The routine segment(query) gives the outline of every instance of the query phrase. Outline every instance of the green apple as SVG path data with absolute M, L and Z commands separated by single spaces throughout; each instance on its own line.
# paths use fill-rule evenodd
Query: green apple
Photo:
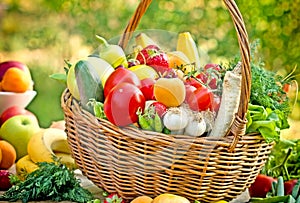
M 40 127 L 38 121 L 28 116 L 24 115 L 18 115 L 13 117 L 12 117 L 5 121 L 1 127 L 0 130 L 0 137 L 4 140 L 8 141 L 9 143 L 13 145 L 16 150 L 17 154 L 17 160 L 26 155 L 27 155 L 27 145 L 30 139 L 36 132 L 40 130 Z

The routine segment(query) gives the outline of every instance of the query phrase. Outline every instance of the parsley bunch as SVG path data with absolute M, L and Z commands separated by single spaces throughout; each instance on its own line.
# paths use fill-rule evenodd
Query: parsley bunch
M 282 77 L 271 71 L 266 70 L 263 63 L 257 63 L 251 62 L 252 79 L 251 88 L 250 103 L 255 105 L 259 105 L 273 110 L 277 109 L 283 112 L 286 117 L 291 113 L 291 109 L 289 99 L 283 89 L 283 86 L 285 82 Z
M 20 200 L 24 203 L 29 201 L 46 200 L 50 200 L 58 202 L 63 201 L 86 202 L 92 200 L 93 198 L 92 194 L 86 189 L 80 186 L 80 181 L 75 177 L 74 172 L 70 170 L 64 165 L 57 162 L 50 163 L 46 162 L 38 163 L 39 167 L 40 168 L 27 175 L 25 181 L 19 181 L 8 190 L 1 196 L 0 195 L 0 200 L 9 201 L 15 201 Z
M 290 77 L 284 78 L 273 71 L 267 70 L 265 67 L 265 65 L 257 52 L 258 45 L 260 44 L 260 40 L 256 40 L 250 45 L 251 51 L 251 59 L 250 63 L 251 73 L 251 81 L 250 104 L 262 106 L 265 108 L 269 108 L 273 110 L 279 110 L 284 113 L 286 119 L 291 112 L 290 98 L 289 100 L 286 92 L 284 91 L 283 86 L 290 83 Z M 240 55 L 237 55 L 234 59 L 230 61 L 227 69 L 232 70 L 235 66 L 241 59 Z M 255 56 L 258 55 L 258 57 Z

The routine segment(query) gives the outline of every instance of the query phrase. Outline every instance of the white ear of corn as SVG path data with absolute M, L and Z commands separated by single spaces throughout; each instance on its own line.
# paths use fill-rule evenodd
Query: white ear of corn
M 200 58 L 197 46 L 195 42 L 190 33 L 191 32 L 183 32 L 178 34 L 177 46 L 176 50 L 179 51 L 183 52 L 187 57 L 191 63 L 195 63 L 195 69 L 199 69 L 200 67 Z
M 225 74 L 223 84 L 222 97 L 218 114 L 217 115 L 214 125 L 211 132 L 210 132 L 208 136 L 215 137 L 224 137 L 228 132 L 235 118 L 235 114 L 237 113 L 240 101 L 241 89 L 241 78 L 242 80 L 240 68 L 241 70 L 241 65 L 239 62 L 235 68 L 235 69 L 231 71 L 227 71 Z

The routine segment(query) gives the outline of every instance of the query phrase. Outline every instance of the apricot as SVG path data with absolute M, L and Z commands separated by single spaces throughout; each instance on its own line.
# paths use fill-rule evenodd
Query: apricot
M 151 203 L 153 199 L 151 197 L 143 195 L 144 196 L 141 196 L 137 197 L 130 202 L 131 203 Z
M 186 93 L 185 87 L 183 81 L 178 78 L 159 78 L 154 85 L 154 95 L 157 101 L 161 102 L 162 103 L 168 107 L 176 107 L 182 104 L 184 101 Z
M 24 71 L 19 69 L 20 68 L 9 68 L 5 73 L 1 82 L 1 87 L 2 91 L 6 91 L 11 92 L 21 93 L 25 92 L 30 89 L 32 81 L 30 75 Z
M 2 160 L 0 162 L 0 169 L 8 169 L 15 163 L 17 155 L 15 148 L 8 142 L 4 140 L 0 140 L 0 150 L 2 153 Z

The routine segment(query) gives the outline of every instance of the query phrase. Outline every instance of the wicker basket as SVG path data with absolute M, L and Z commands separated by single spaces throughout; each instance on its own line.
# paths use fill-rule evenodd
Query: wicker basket
M 223 138 L 201 137 L 197 138 L 183 135 L 169 135 L 142 130 L 131 127 L 120 128 L 105 120 L 99 119 L 81 108 L 80 103 L 73 98 L 67 88 L 60 99 L 64 111 L 69 145 L 76 162 L 83 173 L 98 186 L 109 192 L 117 192 L 125 199 L 131 199 L 139 195 L 155 196 L 159 194 L 167 192 L 182 195 L 193 201 L 210 202 L 220 200 L 231 200 L 240 194 L 253 183 L 268 157 L 273 145 L 266 143 L 259 134 L 245 134 L 246 122 L 245 115 L 247 111 L 250 92 L 251 77 L 250 62 L 250 54 L 247 34 L 242 17 L 234 0 L 223 0 L 231 16 L 236 29 L 242 60 L 242 91 L 239 109 L 229 135 Z M 150 0 L 142 0 L 127 26 L 119 44 L 125 47 L 141 18 L 151 2 Z

